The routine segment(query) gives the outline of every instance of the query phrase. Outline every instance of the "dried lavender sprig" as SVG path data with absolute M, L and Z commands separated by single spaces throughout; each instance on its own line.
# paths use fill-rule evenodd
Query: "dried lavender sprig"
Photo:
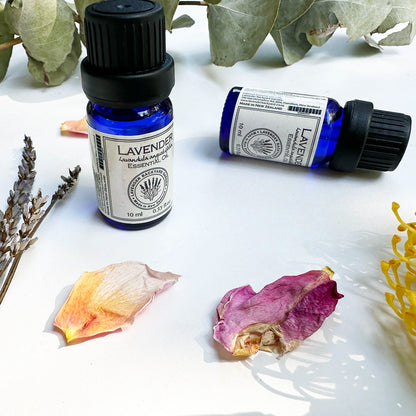
M 18 168 L 18 180 L 15 182 L 7 200 L 7 208 L 5 212 L 0 211 L 0 278 L 10 261 L 9 257 L 10 255 L 11 245 L 14 241 L 18 225 L 21 219 L 23 206 L 28 202 L 36 174 L 35 167 L 36 155 L 31 138 L 25 135 L 21 162 Z
M 19 234 L 21 240 L 28 238 L 32 233 L 37 223 L 41 221 L 45 213 L 46 212 L 42 209 L 49 199 L 46 195 L 44 198 L 40 189 L 35 197 L 31 196 L 30 204 L 25 204 L 22 214 L 23 221 L 20 227 Z
M 0 291 L 0 304 L 1 304 L 10 285 L 24 251 L 37 240 L 33 238 L 35 233 L 44 219 L 51 210 L 57 201 L 63 199 L 76 184 L 81 170 L 80 166 L 76 166 L 73 170 L 69 170 L 69 177 L 61 176 L 64 183 L 58 186 L 57 190 L 52 197 L 50 202 L 45 211 L 40 214 L 40 208 L 46 203 L 46 199 L 43 198 L 41 192 L 39 191 L 38 196 L 32 200 L 32 204 L 33 212 L 27 211 L 28 213 L 27 223 L 30 224 L 30 231 L 26 230 L 21 235 L 23 240 L 21 248 L 15 256 Z
M 4 214 L 5 218 L 11 218 L 13 217 L 11 212 L 15 206 L 22 208 L 23 206 L 29 199 L 36 174 L 35 167 L 36 155 L 31 138 L 29 136 L 25 136 L 24 141 L 24 147 L 22 151 L 22 157 L 20 165 L 18 167 L 18 180 L 14 182 L 13 188 L 7 201 L 8 207 Z
M 17 231 L 18 225 L 21 220 L 23 207 L 28 202 L 36 174 L 35 167 L 36 155 L 31 138 L 28 136 L 24 136 L 24 147 L 22 151 L 22 156 L 20 164 L 18 167 L 18 178 L 14 183 L 13 188 L 10 192 L 7 201 L 7 208 L 4 214 L 0 210 L 0 278 L 10 263 L 12 255 L 11 253 L 18 242 L 19 238 Z
M 81 169 L 79 165 L 77 165 L 73 170 L 69 170 L 69 176 L 65 177 L 66 176 L 61 176 L 61 180 L 62 179 L 64 183 L 60 185 L 59 185 L 57 190 L 52 197 L 52 202 L 63 198 L 71 189 L 76 183 L 78 179 Z

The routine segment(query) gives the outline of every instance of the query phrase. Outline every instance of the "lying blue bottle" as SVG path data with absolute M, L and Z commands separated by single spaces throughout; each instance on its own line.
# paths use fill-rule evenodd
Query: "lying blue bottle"
M 411 118 L 404 114 L 373 109 L 373 103 L 359 100 L 348 101 L 343 109 L 333 98 L 292 93 L 237 87 L 230 90 L 224 106 L 220 129 L 220 149 L 230 154 L 307 167 L 320 167 L 327 166 L 337 171 L 351 172 L 358 168 L 382 171 L 392 171 L 397 167 L 407 147 L 411 129 Z

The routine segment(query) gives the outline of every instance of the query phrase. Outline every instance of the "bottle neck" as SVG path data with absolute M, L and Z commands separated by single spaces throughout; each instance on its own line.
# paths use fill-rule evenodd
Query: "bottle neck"
M 152 116 L 158 112 L 161 108 L 164 102 L 160 102 L 153 105 L 146 106 L 134 108 L 115 108 L 102 106 L 95 103 L 90 102 L 88 105 L 88 112 L 92 111 L 97 115 L 109 119 L 116 121 L 133 121 L 139 119 L 144 119 Z

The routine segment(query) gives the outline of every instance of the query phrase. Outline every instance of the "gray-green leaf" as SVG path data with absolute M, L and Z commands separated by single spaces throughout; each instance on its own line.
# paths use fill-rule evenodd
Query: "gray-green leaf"
M 303 58 L 311 47 L 311 45 L 304 33 L 298 33 L 296 21 L 302 16 L 311 8 L 315 1 L 316 0 L 281 0 L 279 7 L 277 18 L 272 29 L 271 34 L 286 64 L 290 65 Z
M 222 0 L 218 5 L 208 5 L 208 20 L 210 41 L 211 57 L 214 64 L 226 66 L 233 66 L 237 61 L 246 60 L 252 58 L 271 30 L 278 12 L 279 2 L 275 0 Z
M 74 38 L 74 19 L 73 12 L 64 0 L 9 0 L 6 5 L 4 13 L 7 21 L 12 30 L 21 37 L 28 56 L 37 61 L 41 62 L 46 72 L 52 72 L 58 70 L 71 52 Z
M 162 4 L 165 16 L 165 23 L 166 29 L 170 31 L 174 28 L 172 27 L 173 23 L 173 18 L 180 0 L 158 0 L 158 2 Z
M 85 14 L 85 8 L 91 4 L 95 3 L 100 0 L 74 0 L 75 2 L 76 10 L 83 21 Z
M 77 12 L 80 17 L 80 29 L 81 39 L 84 44 L 85 44 L 84 20 L 85 14 L 85 8 L 91 4 L 95 3 L 100 0 L 75 0 L 75 4 L 76 10 Z
M 29 71 L 36 80 L 49 86 L 54 86 L 59 85 L 67 79 L 68 79 L 76 67 L 81 53 L 81 44 L 80 37 L 77 31 L 75 29 L 71 51 L 66 57 L 63 63 L 54 71 L 49 71 L 45 69 L 45 64 L 29 56 L 28 67 Z
M 13 40 L 14 36 L 12 32 L 11 32 L 6 24 L 4 17 L 4 6 L 0 2 L 0 44 L 2 44 Z M 12 48 L 10 47 L 0 51 L 0 82 L 3 80 L 7 72 L 8 67 L 12 52 Z
M 416 34 L 416 0 L 394 0 L 392 10 L 383 23 L 377 28 L 377 32 L 384 33 L 389 30 L 395 28 L 398 23 L 407 23 L 407 25 L 401 30 L 388 35 L 379 42 L 380 45 L 393 46 L 407 45 L 411 43 Z
M 276 20 L 273 27 L 273 30 L 279 30 L 284 28 L 288 26 L 293 23 L 308 11 L 312 6 L 316 0 L 280 0 L 278 12 Z
M 173 21 L 171 27 L 173 31 L 173 29 L 186 28 L 191 27 L 195 22 L 190 16 L 186 15 L 181 15 L 181 16 L 177 18 Z
M 347 28 L 347 34 L 352 41 L 370 33 L 380 25 L 386 19 L 392 8 L 390 0 L 316 0 L 312 6 L 297 22 L 297 33 L 304 33 L 308 36 L 317 34 L 322 37 L 330 36 L 338 26 Z
M 271 32 L 271 34 L 286 64 L 290 65 L 302 59 L 312 46 L 307 39 L 305 33 L 297 33 L 296 28 L 296 24 L 292 24 L 280 30 L 275 30 Z

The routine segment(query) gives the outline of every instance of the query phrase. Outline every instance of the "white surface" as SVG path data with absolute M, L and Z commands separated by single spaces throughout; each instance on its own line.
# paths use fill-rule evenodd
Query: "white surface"
M 176 63 L 176 85 L 171 96 L 175 112 L 175 168 L 174 209 L 164 222 L 148 231 L 124 232 L 106 225 L 97 213 L 87 139 L 60 136 L 60 122 L 83 117 L 86 102 L 78 71 L 61 87 L 45 88 L 34 83 L 26 69 L 26 59 L 21 46 L 15 49 L 6 79 L 0 84 L 1 154 L 0 194 L 4 203 L 16 175 L 24 134 L 32 136 L 38 155 L 36 186 L 51 196 L 66 170 L 80 163 L 83 170 L 76 190 L 52 212 L 38 231 L 39 240 L 24 256 L 0 311 L 0 414 L 5 415 L 144 415 L 205 416 L 334 415 L 415 415 L 416 406 L 416 340 L 406 335 L 402 324 L 385 304 L 384 293 L 388 288 L 378 263 L 391 257 L 390 240 L 397 226 L 390 208 L 393 199 L 401 204 L 403 217 L 411 219 L 416 208 L 414 186 L 416 149 L 414 132 L 403 160 L 395 172 L 380 174 L 363 171 L 346 175 L 330 171 L 316 171 L 245 159 L 223 157 L 218 146 L 218 126 L 227 91 L 235 85 L 275 89 L 330 96 L 342 103 L 357 98 L 373 101 L 376 108 L 409 113 L 416 121 L 415 96 L 416 90 L 415 45 L 376 52 L 359 42 L 349 44 L 341 32 L 321 48 L 314 48 L 303 61 L 285 68 L 271 39 L 263 45 L 253 60 L 227 69 L 210 65 L 207 25 L 203 8 L 185 10 L 198 21 L 194 27 L 168 34 L 168 48 Z M 263 352 L 245 360 L 232 359 L 211 339 L 216 305 L 227 290 L 248 283 L 256 290 L 285 274 L 296 274 L 328 265 L 335 271 L 339 291 L 345 295 L 323 327 L 298 349 L 279 360 Z M 129 330 L 67 347 L 52 326 L 53 319 L 80 273 L 125 260 L 140 260 L 159 270 L 168 270 L 183 275 L 179 282 L 156 299 Z

